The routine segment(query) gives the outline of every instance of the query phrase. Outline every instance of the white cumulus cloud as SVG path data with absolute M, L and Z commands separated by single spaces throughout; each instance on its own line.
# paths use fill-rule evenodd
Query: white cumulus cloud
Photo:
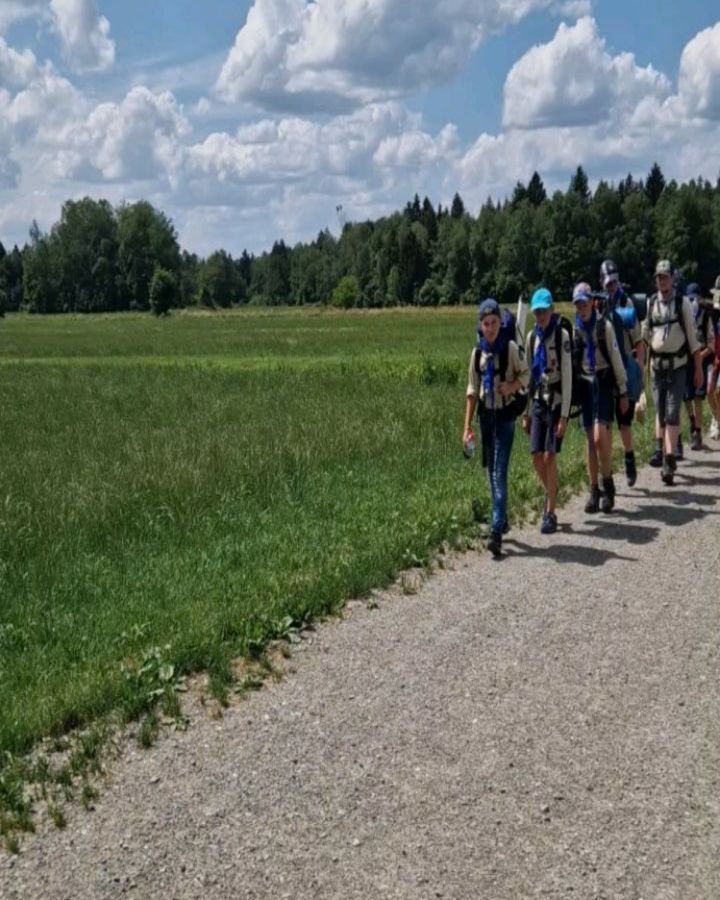
M 531 48 L 512 68 L 505 83 L 503 121 L 506 127 L 534 128 L 550 125 L 586 125 L 631 113 L 642 99 L 649 96 L 663 100 L 671 93 L 671 85 L 667 78 L 651 66 L 643 68 L 637 65 L 633 54 L 626 52 L 613 57 L 605 50 L 605 41 L 599 34 L 595 20 L 584 16 L 573 27 L 562 23 L 551 42 Z
M 517 21 L 534 10 L 553 6 L 553 0 L 439 0 L 409 4 L 404 0 L 314 0 L 255 0 L 216 83 L 217 93 L 226 100 L 242 101 L 270 109 L 317 110 L 336 111 L 356 105 L 400 97 L 446 80 L 460 72 L 474 50 L 487 35 Z
M 100 14 L 95 0 L 51 0 L 50 5 L 56 29 L 62 39 L 65 56 L 72 69 L 79 72 L 88 71 L 103 71 L 112 68 L 115 60 L 115 43 L 110 37 L 110 24 L 107 18 Z
M 679 94 L 690 114 L 713 120 L 720 120 L 720 21 L 712 27 L 705 29 L 695 36 L 685 47 L 681 59 L 679 78 Z
M 144 87 L 135 87 L 118 103 L 102 103 L 91 110 L 85 119 L 68 123 L 55 137 L 54 170 L 58 177 L 92 180 L 118 181 L 125 180 L 130 182 L 154 179 L 166 180 L 172 185 L 182 161 L 183 143 L 190 131 L 190 126 L 175 98 L 170 92 L 155 93 Z

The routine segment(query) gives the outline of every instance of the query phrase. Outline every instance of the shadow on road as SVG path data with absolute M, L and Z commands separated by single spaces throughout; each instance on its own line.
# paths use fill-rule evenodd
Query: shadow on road
M 602 566 L 611 560 L 629 561 L 636 562 L 638 558 L 622 555 L 610 550 L 605 550 L 579 545 L 549 545 L 541 547 L 534 547 L 515 539 L 509 539 L 505 542 L 506 554 L 509 558 L 535 557 L 548 558 L 562 564 L 569 563 L 574 563 L 593 568 Z
M 646 545 L 652 543 L 660 533 L 660 528 L 636 524 L 625 524 L 609 520 L 587 522 L 590 527 L 582 529 L 575 528 L 574 533 L 578 535 L 601 538 L 607 540 L 622 541 L 632 545 Z

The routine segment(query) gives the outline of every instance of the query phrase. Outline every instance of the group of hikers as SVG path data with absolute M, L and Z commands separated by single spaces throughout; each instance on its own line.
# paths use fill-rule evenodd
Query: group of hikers
M 649 464 L 660 469 L 663 484 L 673 486 L 678 459 L 682 459 L 681 412 L 685 403 L 690 424 L 690 447 L 696 451 L 703 448 L 703 401 L 707 398 L 712 418 L 710 438 L 720 440 L 720 275 L 708 301 L 697 284 L 685 285 L 669 260 L 659 260 L 654 273 L 656 292 L 649 297 L 628 294 L 613 260 L 604 260 L 600 270 L 600 289 L 596 291 L 585 281 L 573 288 L 574 324 L 556 311 L 553 296 L 547 288 L 536 289 L 529 307 L 535 322 L 526 339 L 521 315 L 516 316 L 488 297 L 479 306 L 478 341 L 470 356 L 463 437 L 466 457 L 474 453 L 473 419 L 477 408 L 483 466 L 487 467 L 492 501 L 492 516 L 487 547 L 494 556 L 501 556 L 503 536 L 508 532 L 508 472 L 517 419 L 528 435 L 533 464 L 546 496 L 540 531 L 545 535 L 557 532 L 558 457 L 570 418 L 578 416 L 586 436 L 586 462 L 590 489 L 585 511 L 589 514 L 614 510 L 616 488 L 613 473 L 613 423 L 617 423 L 624 452 L 625 477 L 630 488 L 637 482 L 637 468 L 633 439 L 633 422 L 645 420 L 645 371 L 648 366 L 655 411 L 656 447 Z

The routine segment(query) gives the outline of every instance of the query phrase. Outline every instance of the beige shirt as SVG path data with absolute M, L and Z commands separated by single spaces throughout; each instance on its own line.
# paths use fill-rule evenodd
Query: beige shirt
M 598 374 L 605 373 L 611 366 L 620 395 L 625 394 L 627 390 L 627 377 L 612 320 L 608 318 L 604 321 L 605 341 L 609 358 L 603 353 L 598 342 L 597 327 L 591 331 L 592 342 L 595 348 L 595 372 Z M 592 377 L 589 355 L 588 333 L 583 329 L 577 326 L 576 333 L 583 346 L 582 373 L 588 377 Z
M 670 357 L 682 349 L 686 342 L 685 335 L 691 356 L 700 349 L 696 334 L 697 330 L 690 300 L 686 297 L 676 299 L 672 294 L 668 301 L 659 293 L 650 298 L 648 316 L 643 324 L 642 337 L 649 346 L 654 368 L 659 365 L 658 357 L 664 355 Z M 673 357 L 672 369 L 688 364 L 688 355 L 687 351 Z M 681 304 L 679 312 L 683 318 L 685 330 L 678 320 L 677 303 Z
M 498 388 L 501 382 L 500 371 L 500 363 L 498 354 L 494 354 L 494 362 L 495 368 L 493 405 L 486 396 L 483 380 L 483 376 L 487 368 L 489 355 L 477 347 L 472 350 L 470 357 L 467 391 L 465 395 L 477 397 L 485 407 L 500 410 L 513 399 L 513 395 L 504 398 L 499 392 Z M 508 364 L 504 381 L 511 382 L 518 380 L 524 389 L 528 386 L 530 375 L 525 355 L 514 341 L 510 341 L 508 347 Z M 480 353 L 480 373 L 479 375 L 475 363 L 476 353 Z
M 540 385 L 533 385 L 533 398 L 541 400 L 553 408 L 561 404 L 561 418 L 569 418 L 572 396 L 572 354 L 571 339 L 566 329 L 562 329 L 561 345 L 561 356 L 559 360 L 556 351 L 556 338 L 554 329 L 545 342 L 548 364 L 547 371 L 543 376 Z M 534 336 L 532 342 L 533 353 L 537 349 Z M 528 365 L 532 365 L 531 359 Z

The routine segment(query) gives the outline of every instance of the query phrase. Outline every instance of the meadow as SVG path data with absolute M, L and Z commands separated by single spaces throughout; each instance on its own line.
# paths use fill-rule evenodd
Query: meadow
M 120 708 L 128 718 L 143 712 L 135 681 L 127 676 L 155 646 L 178 674 L 204 669 L 220 684 L 229 677 L 229 660 L 255 650 L 293 624 L 339 611 L 346 599 L 392 581 L 405 567 L 426 565 L 443 542 L 460 542 L 477 531 L 470 502 L 477 497 L 484 515 L 489 507 L 486 479 L 478 458 L 467 462 L 460 449 L 468 355 L 474 341 L 475 309 L 460 309 L 337 313 L 323 310 L 249 310 L 220 314 L 175 314 L 163 321 L 144 315 L 34 317 L 12 316 L 0 321 L 0 377 L 3 387 L 0 434 L 0 754 L 26 752 L 40 737 L 61 732 Z M 512 470 L 511 516 L 537 509 L 542 501 L 532 473 L 525 436 L 518 431 Z M 560 463 L 566 493 L 583 481 L 582 434 L 573 424 Z

